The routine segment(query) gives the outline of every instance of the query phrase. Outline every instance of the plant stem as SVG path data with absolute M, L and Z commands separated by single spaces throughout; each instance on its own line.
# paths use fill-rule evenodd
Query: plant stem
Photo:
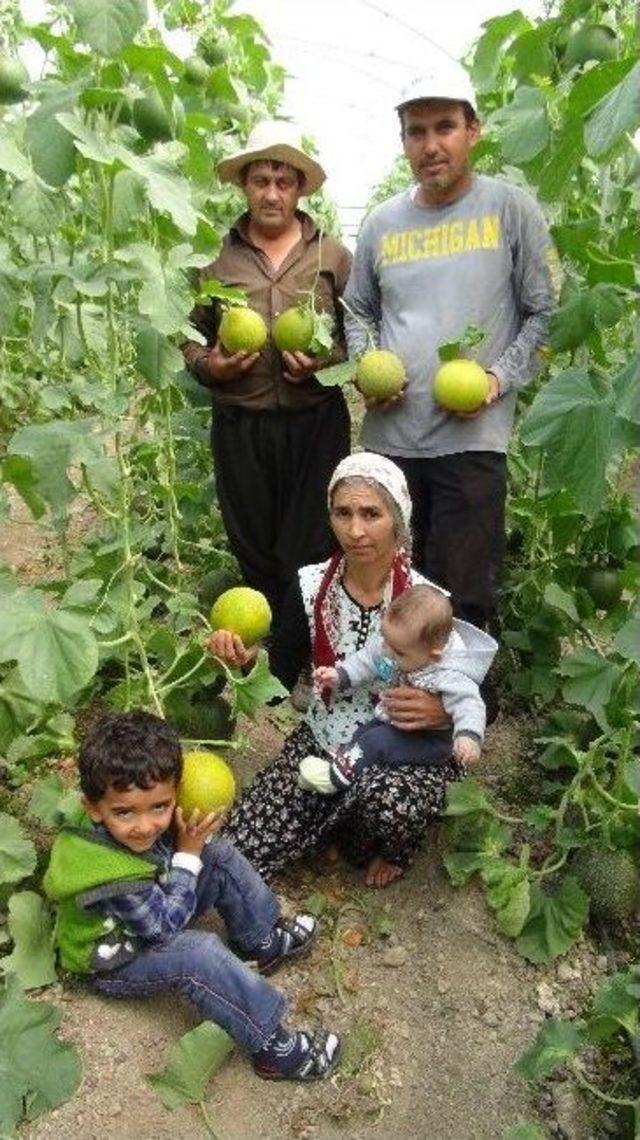
M 625 1098 L 617 1098 L 605 1093 L 589 1081 L 585 1075 L 581 1065 L 578 1060 L 574 1058 L 570 1064 L 570 1069 L 582 1087 L 587 1091 L 601 1100 L 608 1104 L 617 1106 L 634 1108 L 638 1102 Z
M 162 685 L 162 679 L 158 682 L 157 690 L 158 694 L 164 697 L 170 692 L 183 685 L 194 675 L 199 671 L 201 667 L 209 658 L 209 654 L 203 653 L 198 662 L 186 673 L 177 680 L 167 685 Z M 178 657 L 168 672 L 171 672 L 177 663 Z
M 340 303 L 346 311 L 364 332 L 366 336 L 367 344 L 369 350 L 375 350 L 377 346 L 376 345 L 370 328 L 362 319 L 355 314 L 343 297 L 339 298 Z
M 217 1136 L 203 1100 L 197 1102 L 203 1118 L 205 1126 L 209 1134 L 212 1138 L 212 1140 L 218 1140 Z

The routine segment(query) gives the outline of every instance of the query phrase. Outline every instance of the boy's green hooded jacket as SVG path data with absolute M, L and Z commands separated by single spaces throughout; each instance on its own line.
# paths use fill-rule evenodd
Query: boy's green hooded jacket
M 159 867 L 152 860 L 128 851 L 87 827 L 66 827 L 62 829 L 53 844 L 50 861 L 43 883 L 46 894 L 57 906 L 55 937 L 62 967 L 74 973 L 84 974 L 117 967 L 133 957 L 137 949 L 136 942 L 114 918 L 89 909 L 94 904 L 119 894 L 145 889 L 156 876 Z

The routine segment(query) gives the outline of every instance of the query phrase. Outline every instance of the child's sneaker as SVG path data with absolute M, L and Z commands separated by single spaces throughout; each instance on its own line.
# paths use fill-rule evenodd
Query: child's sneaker
M 316 919 L 312 915 L 300 914 L 288 920 L 281 919 L 277 922 L 268 938 L 248 954 L 244 956 L 256 961 L 258 970 L 261 974 L 270 974 L 280 967 L 286 960 L 297 957 L 308 952 L 317 936 L 318 926 Z
M 340 1041 L 336 1034 L 321 1029 L 312 1034 L 302 1031 L 287 1031 L 284 1027 L 279 1026 L 266 1046 L 253 1056 L 254 1071 L 263 1079 L 280 1080 L 312 1081 L 322 1079 L 329 1075 L 337 1062 L 340 1051 Z

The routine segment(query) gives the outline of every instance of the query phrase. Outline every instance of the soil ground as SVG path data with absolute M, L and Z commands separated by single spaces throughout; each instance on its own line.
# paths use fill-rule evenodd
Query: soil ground
M 533 968 L 497 932 L 478 887 L 451 888 L 442 865 L 443 828 L 433 828 L 415 865 L 402 880 L 383 891 L 366 890 L 359 873 L 327 855 L 282 877 L 276 886 L 287 909 L 300 908 L 311 893 L 325 903 L 322 936 L 309 958 L 282 970 L 275 980 L 290 998 L 292 1023 L 304 1025 L 326 1024 L 338 1030 L 346 1040 L 342 1064 L 333 1079 L 312 1086 L 266 1083 L 255 1076 L 245 1057 L 235 1053 L 209 1085 L 205 1107 L 218 1140 L 281 1140 L 285 1138 L 372 1140 L 495 1140 L 520 1120 L 542 1123 L 545 1135 L 584 1140 L 593 1136 L 584 1109 L 564 1082 L 537 1099 L 511 1067 L 532 1040 L 549 1004 L 565 1007 L 590 977 L 607 966 L 585 942 L 577 949 L 572 967 Z M 166 1140 L 188 1135 L 195 1140 L 212 1136 L 197 1105 L 188 1105 L 168 1113 L 144 1076 L 165 1066 L 173 1043 L 197 1022 L 186 1004 L 171 999 L 111 1002 L 83 990 L 60 987 L 45 994 L 63 1006 L 63 1036 L 77 1046 L 84 1060 L 84 1081 L 74 1098 L 24 1131 L 29 1140 L 100 1140 L 109 1133 L 137 1140 Z M 283 711 L 247 728 L 246 745 L 237 765 L 243 782 L 278 749 L 282 733 L 296 715 Z M 487 778 L 511 761 L 522 740 L 523 725 L 505 722 L 492 728 L 487 749 Z
M 198 1105 L 186 1105 L 169 1113 L 144 1077 L 163 1068 L 176 1041 L 197 1023 L 187 1004 L 173 999 L 112 1002 L 77 986 L 56 985 L 41 995 L 63 1009 L 62 1035 L 79 1049 L 84 1069 L 82 1083 L 73 1099 L 21 1130 L 25 1140 L 100 1140 L 114 1134 L 125 1140 L 171 1140 L 180 1135 L 196 1140 L 306 1140 L 501 1140 L 507 1129 L 522 1121 L 538 1122 L 544 1135 L 559 1140 L 600 1140 L 583 1104 L 566 1080 L 553 1081 L 542 1093 L 533 1093 L 511 1068 L 547 1015 L 578 1016 L 593 983 L 612 966 L 586 939 L 561 963 L 535 969 L 498 933 L 478 885 L 452 889 L 443 867 L 444 827 L 431 828 L 416 864 L 401 880 L 383 891 L 367 890 L 360 873 L 325 854 L 313 863 L 295 868 L 275 884 L 286 910 L 303 909 L 310 895 L 324 906 L 321 936 L 310 956 L 282 970 L 274 980 L 289 996 L 292 1025 L 328 1025 L 342 1034 L 345 1048 L 339 1069 L 330 1080 L 313 1085 L 264 1082 L 254 1075 L 246 1058 L 235 1052 L 209 1085 L 206 1096 L 207 1125 Z M 12 567 L 22 581 L 45 580 L 60 570 L 23 504 L 13 501 L 11 520 L 0 537 L 0 561 Z M 531 729 L 527 722 L 501 718 L 488 734 L 481 775 L 490 783 L 526 779 Z M 285 706 L 242 726 L 243 746 L 234 763 L 242 784 L 275 754 L 297 715 Z M 73 525 L 81 531 L 92 524 L 80 509 Z

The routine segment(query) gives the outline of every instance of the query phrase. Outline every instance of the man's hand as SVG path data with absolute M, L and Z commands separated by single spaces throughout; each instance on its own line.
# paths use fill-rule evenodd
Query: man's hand
M 250 353 L 246 351 L 241 351 L 228 355 L 219 341 L 209 351 L 206 361 L 206 367 L 211 380 L 215 383 L 223 383 L 241 378 L 246 373 L 253 367 L 259 357 L 260 353 Z
M 252 663 L 256 658 L 258 651 L 258 645 L 246 648 L 241 638 L 236 634 L 226 630 L 217 630 L 209 636 L 205 644 L 208 651 L 231 668 L 242 668 Z
M 377 400 L 369 398 L 364 395 L 356 382 L 354 382 L 356 388 L 362 397 L 367 410 L 376 410 L 385 412 L 394 409 L 404 398 L 406 387 L 406 382 L 402 389 L 394 396 L 390 399 L 386 400 Z
M 300 351 L 293 352 L 283 351 L 282 356 L 284 366 L 283 375 L 284 379 L 291 383 L 297 383 L 315 374 L 322 366 L 324 362 L 320 358 L 310 356 Z
M 462 734 L 455 738 L 453 746 L 453 755 L 458 762 L 466 766 L 472 766 L 479 760 L 481 752 L 480 744 L 473 738 Z
M 491 372 L 486 373 L 489 383 L 489 389 L 485 398 L 481 406 L 475 412 L 456 412 L 450 413 L 464 419 L 473 419 L 482 414 L 485 408 L 489 407 L 499 399 L 500 395 L 499 383 L 497 377 Z
M 195 855 L 199 857 L 205 844 L 222 826 L 226 813 L 224 808 L 203 815 L 199 810 L 195 809 L 189 819 L 185 820 L 181 807 L 176 807 L 174 819 L 175 829 L 175 847 L 176 851 Z
M 449 727 L 450 721 L 439 696 L 408 686 L 398 686 L 386 689 L 381 693 L 380 698 L 391 724 L 403 730 L 440 729 Z

